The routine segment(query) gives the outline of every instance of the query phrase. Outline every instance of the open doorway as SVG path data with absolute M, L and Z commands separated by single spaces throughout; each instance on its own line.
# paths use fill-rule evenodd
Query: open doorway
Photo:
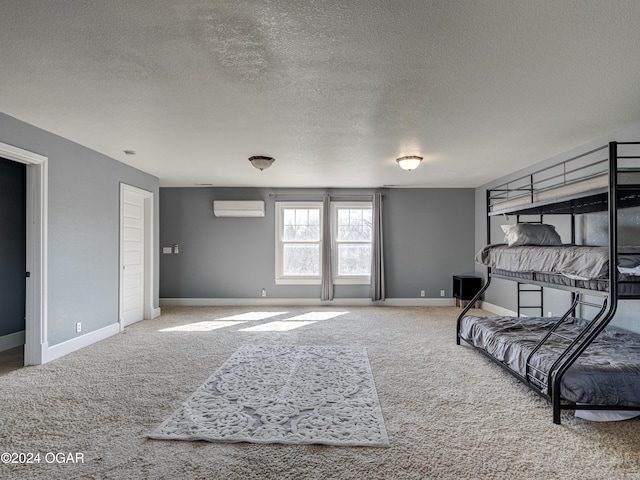
M 26 210 L 26 165 L 21 163 L 0 158 L 0 223 L 1 227 L 0 232 L 0 274 L 0 373 L 24 366 L 25 323 L 26 311 Z
M 10 165 L 23 171 L 24 185 L 24 212 L 21 217 L 25 224 L 21 247 L 15 246 L 25 252 L 24 260 L 18 258 L 16 273 L 9 281 L 24 287 L 23 293 L 15 294 L 21 303 L 22 331 L 10 334 L 0 334 L 0 351 L 8 351 L 23 345 L 23 365 L 37 365 L 46 362 L 46 331 L 47 278 L 46 274 L 47 254 L 47 221 L 47 176 L 48 162 L 46 157 L 0 142 L 0 156 Z M 13 363 L 20 352 L 14 351 L 7 354 Z

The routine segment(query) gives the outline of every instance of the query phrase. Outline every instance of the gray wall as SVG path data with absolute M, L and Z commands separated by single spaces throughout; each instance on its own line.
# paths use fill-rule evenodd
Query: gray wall
M 275 259 L 275 201 L 286 199 L 270 197 L 271 189 L 249 188 L 164 188 L 160 189 L 160 247 L 180 244 L 180 254 L 160 255 L 160 298 L 259 298 L 262 288 L 266 288 L 268 298 L 320 298 L 320 286 L 275 285 L 274 277 Z M 451 275 L 473 272 L 474 237 L 470 234 L 474 220 L 474 189 L 386 189 L 384 203 L 384 236 L 387 298 L 414 298 L 420 296 L 420 290 L 425 290 L 426 297 L 439 297 L 441 288 L 446 290 L 446 296 L 451 297 Z M 263 218 L 218 218 L 213 215 L 212 200 L 265 200 L 267 215 Z M 334 290 L 335 298 L 369 298 L 369 285 L 351 286 L 337 285 Z M 297 194 L 296 199 L 318 199 L 323 190 L 303 190 L 287 191 L 280 189 L 276 193 Z M 373 190 L 333 190 L 331 195 L 370 195 Z
M 476 226 L 475 239 L 476 251 L 481 249 L 487 242 L 486 190 L 490 188 L 544 167 L 549 166 L 606 144 L 611 141 L 640 141 L 640 124 L 636 124 L 605 137 L 602 137 L 546 160 L 526 169 L 506 175 L 476 189 L 475 194 Z M 576 242 L 586 244 L 603 245 L 606 240 L 604 230 L 606 226 L 606 214 L 599 213 L 578 216 L 577 223 L 580 228 Z M 494 280 L 485 295 L 485 300 L 495 305 L 515 311 L 517 307 L 516 283 L 502 280 Z M 619 210 L 619 220 L 621 237 L 619 243 L 640 245 L 640 208 Z M 633 309 L 638 307 L 638 301 L 621 301 L 613 324 L 640 332 L 640 318 L 633 313 Z M 555 315 L 564 313 L 570 302 L 570 294 L 548 288 L 545 291 L 545 310 Z M 570 240 L 566 227 L 566 221 L 559 216 L 545 216 L 545 223 L 561 225 L 560 230 L 566 243 Z M 491 223 L 492 243 L 500 243 L 503 239 L 498 232 L 500 223 L 505 223 L 505 218 L 493 218 Z M 476 272 L 486 277 L 486 268 L 476 264 Z
M 48 342 L 50 346 L 78 336 L 75 330 L 75 322 L 82 322 L 82 335 L 118 322 L 119 288 L 119 189 L 122 182 L 153 192 L 156 196 L 156 227 L 154 245 L 158 237 L 158 197 L 159 183 L 157 178 L 89 149 L 3 114 L 0 114 L 0 141 L 48 157 Z M 155 258 L 156 286 L 159 282 L 157 258 Z M 153 301 L 158 305 L 158 298 Z
M 25 327 L 25 287 L 26 253 L 26 172 L 25 165 L 0 158 L 0 336 L 23 331 Z

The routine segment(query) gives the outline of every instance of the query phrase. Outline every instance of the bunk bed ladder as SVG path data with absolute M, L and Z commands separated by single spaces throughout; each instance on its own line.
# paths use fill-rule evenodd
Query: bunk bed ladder
M 520 282 L 517 282 L 517 316 L 535 316 L 544 317 L 544 304 L 543 300 L 544 296 L 544 290 L 542 286 L 532 285 Z M 516 223 L 539 224 L 543 224 L 544 222 L 543 215 L 539 215 L 539 220 L 528 220 L 524 222 L 521 222 L 521 215 L 516 215 Z M 531 314 L 532 310 L 536 312 L 532 315 Z M 534 296 L 536 300 L 532 300 Z
M 525 377 L 530 386 L 539 391 L 545 397 L 550 398 L 552 393 L 550 386 L 549 378 L 569 355 L 581 346 L 582 342 L 589 334 L 599 327 L 599 322 L 607 308 L 607 299 L 604 298 L 602 304 L 597 304 L 583 300 L 580 294 L 576 292 L 572 305 L 560 319 L 556 321 L 547 333 L 533 349 L 527 358 L 526 364 Z M 582 328 L 578 330 L 571 336 L 556 331 L 572 316 L 578 306 L 585 307 L 597 308 L 598 310 L 592 320 L 585 322 Z M 558 356 L 548 371 L 543 371 L 532 364 L 532 360 L 535 354 L 542 349 L 546 350 L 551 354 Z M 547 344 L 550 338 L 560 342 L 564 342 L 564 349 L 559 353 L 550 349 Z
M 544 295 L 544 291 L 542 286 L 531 285 L 517 282 L 517 310 L 518 316 L 537 316 L 544 317 L 544 304 L 543 299 Z M 533 295 L 538 295 L 537 300 L 537 304 L 530 300 Z M 540 313 L 536 315 L 530 315 L 531 310 L 535 310 Z M 526 304 L 524 301 L 526 298 Z

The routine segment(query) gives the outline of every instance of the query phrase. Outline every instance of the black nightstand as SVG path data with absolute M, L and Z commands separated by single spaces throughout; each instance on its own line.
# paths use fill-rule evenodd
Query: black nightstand
M 453 296 L 455 299 L 455 307 L 459 306 L 463 307 L 465 301 L 472 300 L 482 287 L 483 279 L 480 277 L 469 275 L 453 275 Z M 475 308 L 479 308 L 478 302 L 476 302 Z

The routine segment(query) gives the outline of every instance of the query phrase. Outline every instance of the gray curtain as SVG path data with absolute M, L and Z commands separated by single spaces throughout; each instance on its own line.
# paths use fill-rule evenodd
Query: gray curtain
M 330 213 L 330 198 L 329 194 L 324 194 L 323 201 L 322 246 L 321 251 L 322 274 L 321 285 L 321 300 L 333 300 L 333 283 L 331 250 L 332 244 Z
M 373 227 L 372 252 L 371 261 L 371 301 L 384 301 L 386 297 L 385 289 L 384 270 L 384 260 L 383 237 L 382 226 L 383 194 L 379 193 L 374 193 L 373 198 L 373 209 L 372 213 Z

